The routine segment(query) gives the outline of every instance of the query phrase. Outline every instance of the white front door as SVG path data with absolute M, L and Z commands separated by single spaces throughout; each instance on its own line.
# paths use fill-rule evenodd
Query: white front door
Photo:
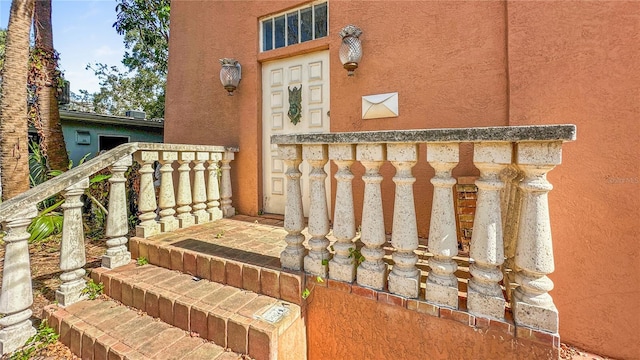
M 284 214 L 286 199 L 285 191 L 286 187 L 285 170 L 283 162 L 277 158 L 277 146 L 270 143 L 270 136 L 276 134 L 287 134 L 317 132 L 329 132 L 329 50 L 282 59 L 262 63 L 262 79 L 263 157 L 262 161 L 263 175 L 263 199 L 264 213 Z M 290 89 L 301 89 L 301 108 L 299 121 L 295 125 L 289 117 L 291 107 L 290 102 Z M 308 216 L 309 202 L 309 185 L 308 181 L 309 165 L 303 161 L 301 183 L 305 216 Z M 328 175 L 326 183 L 328 198 L 330 193 L 330 180 Z M 330 175 L 328 162 L 324 170 Z

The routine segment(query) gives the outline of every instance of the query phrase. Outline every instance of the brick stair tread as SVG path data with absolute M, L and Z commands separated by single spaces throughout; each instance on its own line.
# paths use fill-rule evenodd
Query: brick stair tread
M 94 270 L 91 275 L 95 282 L 102 282 L 105 286 L 105 294 L 121 302 L 125 305 L 134 307 L 154 317 L 183 330 L 194 333 L 221 346 L 258 359 L 274 357 L 267 354 L 277 348 L 278 337 L 296 320 L 300 318 L 300 306 L 292 303 L 249 291 L 199 278 L 177 271 L 149 264 L 138 266 L 133 262 L 128 265 L 112 270 L 102 268 Z M 285 309 L 285 315 L 277 322 L 271 323 L 261 318 L 265 311 L 273 307 Z
M 194 337 L 188 332 L 160 321 L 139 311 L 112 300 L 100 298 L 95 300 L 85 300 L 63 308 L 56 305 L 50 305 L 44 308 L 44 316 L 50 325 L 60 336 L 59 340 L 71 349 L 74 354 L 84 359 L 161 359 L 165 360 L 176 359 L 243 359 L 242 355 L 226 350 L 222 347 L 198 337 Z

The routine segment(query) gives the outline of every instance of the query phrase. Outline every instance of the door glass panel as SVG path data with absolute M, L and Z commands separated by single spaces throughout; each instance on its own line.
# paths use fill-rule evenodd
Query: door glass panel
M 263 23 L 263 51 L 269 50 L 273 49 L 273 23 L 272 19 L 270 19 L 264 22 Z
M 275 18 L 275 48 L 280 48 L 285 46 L 285 15 Z
M 290 45 L 298 43 L 298 12 L 287 14 L 287 45 Z

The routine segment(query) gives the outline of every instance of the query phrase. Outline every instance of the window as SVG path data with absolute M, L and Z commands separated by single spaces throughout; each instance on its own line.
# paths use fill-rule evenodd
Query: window
M 99 135 L 99 151 L 104 151 L 112 149 L 119 145 L 124 144 L 129 142 L 129 136 L 107 136 Z
M 307 6 L 275 15 L 261 21 L 261 47 L 262 51 L 266 51 L 280 48 L 320 38 L 326 37 L 328 33 L 328 10 L 327 1 L 313 5 Z

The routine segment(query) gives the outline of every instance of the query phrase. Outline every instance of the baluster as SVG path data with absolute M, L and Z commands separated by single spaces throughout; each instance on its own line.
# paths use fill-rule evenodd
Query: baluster
M 327 145 L 305 145 L 303 148 L 303 158 L 308 161 L 311 166 L 311 170 L 309 176 L 309 184 L 310 204 L 308 226 L 308 230 L 311 237 L 309 244 L 310 250 L 308 254 L 304 259 L 304 268 L 306 272 L 323 277 L 327 276 L 328 267 L 327 263 L 331 256 L 327 248 L 329 245 L 329 240 L 325 237 L 329 232 L 329 226 L 328 209 L 326 195 L 325 180 L 327 177 L 324 167 L 328 161 L 327 150 Z
M 178 229 L 179 225 L 177 220 L 174 215 L 176 212 L 174 208 L 176 204 L 173 180 L 173 162 L 177 160 L 178 156 L 178 152 L 163 151 L 160 160 L 161 166 L 160 170 L 161 176 L 161 180 L 159 197 L 160 217 L 159 221 L 162 232 L 170 232 Z
M 193 200 L 193 214 L 196 224 L 200 224 L 208 222 L 211 220 L 209 213 L 205 210 L 207 205 L 206 204 L 207 198 L 205 180 L 205 171 L 204 162 L 209 160 L 209 152 L 197 152 L 196 155 L 194 167 Z
M 195 219 L 191 212 L 192 196 L 190 174 L 190 165 L 191 161 L 195 160 L 195 152 L 180 152 L 178 158 L 179 167 L 178 170 L 179 176 L 178 181 L 177 204 L 177 217 L 180 228 L 185 228 L 195 224 Z
M 207 211 L 210 215 L 211 220 L 214 221 L 222 218 L 222 212 L 220 209 L 220 198 L 218 168 L 219 170 L 218 163 L 223 156 L 219 153 L 211 153 L 209 162 L 207 160 L 207 174 L 208 178 L 207 185 Z
M 106 253 L 102 258 L 102 266 L 111 269 L 128 264 L 131 260 L 131 255 L 127 248 L 128 220 L 127 211 L 128 207 L 125 182 L 126 182 L 125 173 L 132 164 L 132 157 L 128 155 L 115 162 L 110 168 L 112 175 L 108 180 L 110 184 L 108 210 L 105 235 L 108 239 L 106 242 L 107 248 Z
M 160 225 L 156 220 L 156 211 L 157 209 L 156 194 L 154 182 L 154 175 L 155 173 L 154 164 L 158 159 L 158 153 L 154 151 L 140 151 L 135 154 L 136 161 L 142 164 L 140 170 L 140 190 L 138 202 L 138 208 L 140 212 L 139 218 L 140 222 L 136 227 L 136 236 L 145 238 L 160 233 Z
M 5 246 L 2 285 L 0 296 L 0 313 L 4 316 L 0 317 L 0 355 L 11 353 L 23 345 L 36 331 L 30 320 L 32 313 L 31 307 L 33 299 L 28 243 L 30 235 L 26 229 L 38 212 L 36 206 L 28 206 L 24 210 L 14 214 L 3 224 L 7 232 L 3 239 Z
M 540 329 L 554 333 L 558 332 L 558 312 L 548 292 L 553 289 L 553 282 L 546 276 L 554 271 L 554 262 L 548 203 L 548 193 L 553 187 L 546 178 L 546 174 L 561 162 L 561 142 L 523 142 L 517 144 L 517 164 L 524 174 L 524 178 L 520 185 L 522 201 L 515 260 L 517 272 L 515 276 L 516 282 L 520 285 L 513 291 L 513 299 L 514 319 L 517 324 Z
M 396 186 L 394 206 L 393 229 L 391 242 L 396 251 L 391 255 L 394 263 L 389 279 L 388 287 L 390 292 L 409 298 L 417 298 L 419 293 L 420 273 L 416 266 L 418 258 L 414 251 L 419 245 L 418 239 L 413 190 L 415 179 L 412 174 L 412 167 L 417 163 L 418 144 L 400 143 L 400 144 L 387 144 L 387 155 L 388 159 L 396 169 L 396 175 L 392 178 Z
M 515 256 L 519 218 L 520 214 L 520 195 L 519 184 L 523 177 L 523 173 L 517 169 L 516 164 L 512 164 L 500 173 L 505 184 L 502 201 L 503 236 L 505 256 L 505 262 L 502 268 L 504 279 L 503 281 L 506 292 L 507 301 L 511 301 L 512 290 L 512 286 L 515 282 Z
M 470 313 L 478 316 L 497 319 L 503 319 L 505 302 L 503 294 L 499 284 L 503 277 L 500 267 L 504 261 L 504 248 L 502 232 L 502 222 L 500 192 L 504 185 L 499 176 L 500 172 L 511 162 L 512 148 L 511 143 L 475 143 L 474 148 L 474 165 L 480 170 L 480 178 L 475 182 L 478 189 L 478 196 L 470 249 L 470 256 L 474 261 L 470 266 L 470 272 L 472 276 L 468 284 L 468 297 L 467 304 Z
M 224 217 L 231 217 L 235 215 L 235 209 L 232 205 L 232 190 L 230 172 L 231 167 L 230 162 L 234 160 L 235 156 L 235 152 L 227 151 L 223 153 L 221 164 L 222 162 L 221 171 L 221 199 L 221 208 Z
M 301 145 L 278 145 L 279 156 L 283 161 L 287 169 L 285 175 L 287 179 L 286 184 L 286 189 L 287 193 L 285 210 L 284 227 L 288 234 L 285 236 L 286 247 L 282 252 L 280 256 L 281 264 L 283 268 L 295 270 L 303 270 L 304 258 L 307 252 L 303 244 L 305 237 L 300 233 L 304 228 L 304 219 L 300 181 L 301 175 L 299 168 L 301 161 Z
M 81 293 L 87 284 L 83 277 L 87 272 L 82 268 L 86 264 L 82 212 L 83 203 L 81 197 L 86 189 L 89 185 L 89 179 L 85 178 L 64 190 L 62 194 L 65 199 L 65 203 L 61 206 L 64 210 L 64 215 L 60 255 L 60 268 L 63 272 L 60 276 L 62 283 L 56 292 L 55 297 L 58 304 L 64 307 L 87 298 Z
M 452 258 L 458 254 L 458 246 L 455 213 L 452 187 L 457 183 L 451 173 L 453 168 L 459 163 L 459 143 L 428 143 L 427 148 L 427 161 L 435 170 L 435 176 L 431 179 L 434 189 L 428 243 L 428 247 L 433 256 L 429 261 L 431 270 L 427 278 L 425 294 L 425 300 L 444 306 L 458 308 L 458 280 L 454 274 L 457 269 L 457 264 Z
M 357 159 L 365 167 L 365 173 L 362 177 L 364 184 L 364 193 L 361 228 L 361 240 L 365 246 L 360 250 L 364 260 L 357 268 L 357 284 L 364 286 L 381 290 L 385 287 L 387 272 L 387 264 L 382 260 L 385 253 L 382 247 L 386 241 L 381 190 L 380 184 L 384 178 L 378 172 L 386 157 L 386 147 L 382 144 L 357 144 Z
M 351 167 L 355 159 L 355 146 L 348 144 L 333 144 L 329 146 L 329 156 L 334 162 L 338 169 L 335 176 L 337 182 L 333 223 L 333 234 L 337 240 L 334 244 L 335 255 L 330 262 L 329 271 L 329 277 L 332 279 L 347 282 L 353 282 L 356 277 L 356 260 L 351 253 L 356 247 L 352 240 L 356 235 L 352 183 L 354 176 L 351 171 Z

